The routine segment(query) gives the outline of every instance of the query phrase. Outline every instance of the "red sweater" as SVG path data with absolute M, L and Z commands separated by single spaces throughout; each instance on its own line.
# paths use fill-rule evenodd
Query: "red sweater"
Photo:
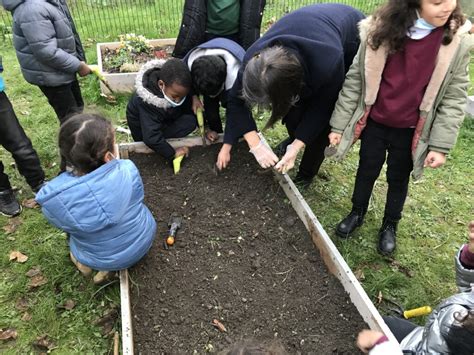
M 371 111 L 371 118 L 375 121 L 386 126 L 397 128 L 404 128 L 415 127 L 419 118 L 419 107 L 423 98 L 425 91 L 435 67 L 437 55 L 441 44 L 443 33 L 443 28 L 438 28 L 422 39 L 414 40 L 408 37 L 407 38 L 403 49 L 388 56 L 384 70 L 382 75 L 382 79 L 376 101 Z

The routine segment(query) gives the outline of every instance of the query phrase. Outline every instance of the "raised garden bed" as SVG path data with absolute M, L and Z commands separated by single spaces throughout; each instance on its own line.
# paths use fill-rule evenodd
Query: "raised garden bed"
M 172 175 L 172 169 L 157 155 L 131 154 L 148 150 L 144 145 L 132 144 L 121 147 L 121 157 L 129 156 L 138 165 L 145 185 L 146 201 L 158 221 L 159 236 L 149 254 L 132 271 L 131 312 L 134 325 L 135 346 L 138 353 L 200 353 L 220 350 L 241 339 L 279 340 L 289 353 L 357 353 L 354 343 L 358 330 L 367 327 L 362 318 L 372 328 L 381 330 L 392 337 L 369 299 L 287 176 L 279 175 L 280 185 L 275 181 L 272 172 L 261 172 L 245 147 L 233 151 L 233 160 L 229 169 L 217 176 L 213 167 L 219 147 L 193 148 L 190 157 L 184 161 L 179 176 Z M 163 245 L 169 217 L 172 212 L 183 215 L 183 224 L 174 247 L 166 251 Z M 123 324 L 124 353 L 133 353 L 129 320 L 126 315 Z M 220 332 L 210 323 L 217 318 L 227 328 L 227 332 Z M 127 295 L 122 305 L 122 316 L 129 313 Z M 122 273 L 122 290 L 126 289 L 126 273 Z M 199 140 L 191 139 L 187 145 L 194 145 Z M 321 256 L 314 247 L 313 241 L 320 248 Z
M 136 75 L 138 70 L 131 72 L 117 72 L 119 71 L 118 67 L 114 67 L 108 72 L 104 63 L 105 58 L 109 58 L 121 46 L 121 42 L 110 42 L 106 43 L 97 43 L 97 54 L 99 69 L 111 88 L 114 92 L 127 93 L 132 92 L 134 89 Z M 140 54 L 133 59 L 138 63 L 142 63 L 157 58 L 162 59 L 166 59 L 170 57 L 175 45 L 176 39 L 174 38 L 170 38 L 166 39 L 155 39 L 146 41 L 153 49 L 149 55 Z M 101 91 L 105 94 L 110 94 L 110 92 L 102 82 L 101 85 Z

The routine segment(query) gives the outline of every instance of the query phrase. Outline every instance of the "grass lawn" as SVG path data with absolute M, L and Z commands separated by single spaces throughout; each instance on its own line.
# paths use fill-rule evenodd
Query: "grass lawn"
M 333 227 L 350 210 L 350 201 L 358 159 L 356 148 L 341 164 L 326 160 L 320 172 L 328 179 L 318 179 L 304 195 L 313 210 L 361 281 L 369 296 L 374 300 L 379 293 L 397 300 L 407 308 L 425 305 L 436 306 L 440 300 L 455 292 L 453 257 L 459 245 L 467 240 L 466 225 L 473 217 L 472 157 L 474 153 L 474 120 L 467 118 L 463 124 L 456 148 L 450 154 L 446 165 L 442 169 L 426 171 L 423 181 L 410 185 L 410 190 L 399 232 L 398 248 L 393 260 L 379 256 L 375 248 L 377 231 L 381 221 L 385 199 L 386 185 L 383 177 L 377 181 L 366 222 L 351 239 L 343 241 L 334 236 Z M 102 334 L 103 328 L 92 323 L 119 304 L 119 289 L 117 283 L 101 288 L 94 286 L 80 275 L 69 260 L 65 235 L 48 224 L 38 209 L 25 209 L 21 216 L 15 219 L 18 225 L 16 231 L 7 233 L 13 219 L 0 217 L 0 318 L 0 329 L 15 328 L 18 334 L 17 340 L 0 343 L 0 352 L 8 354 L 34 353 L 33 343 L 40 337 L 47 335 L 55 348 L 56 354 L 87 353 L 96 354 L 109 353 L 112 347 L 111 338 Z M 37 87 L 28 84 L 23 80 L 13 48 L 0 45 L 0 51 L 5 69 L 6 91 L 22 124 L 38 152 L 48 177 L 53 178 L 58 172 L 58 156 L 56 142 L 58 122 L 53 111 Z M 100 112 L 118 125 L 124 125 L 126 96 L 120 97 L 115 105 L 108 104 L 99 95 L 98 85 L 93 77 L 81 79 L 83 94 L 89 110 Z M 0 156 L 13 183 L 18 189 L 18 198 L 22 200 L 33 197 L 26 183 L 13 167 L 10 155 L 0 148 Z M 46 283 L 35 288 L 30 287 L 31 278 L 25 274 L 34 267 L 39 267 Z M 266 134 L 273 145 L 285 136 L 284 129 L 280 126 Z M 19 251 L 28 256 L 26 263 L 9 261 L 10 251 Z M 88 58 L 92 64 L 95 60 L 95 47 L 88 41 Z M 126 135 L 119 134 L 117 139 L 121 142 L 130 140 Z M 73 300 L 73 309 L 64 309 L 64 304 Z M 474 64 L 471 63 L 471 78 L 474 78 Z M 120 331 L 119 321 L 111 325 Z

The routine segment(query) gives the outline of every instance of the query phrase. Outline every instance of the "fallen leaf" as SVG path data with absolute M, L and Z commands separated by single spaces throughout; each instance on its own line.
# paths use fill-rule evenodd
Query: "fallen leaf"
M 17 338 L 17 331 L 13 328 L 9 328 L 4 330 L 2 329 L 0 329 L 0 340 L 12 340 Z
M 34 276 L 30 279 L 29 288 L 31 289 L 36 288 L 43 285 L 47 283 L 47 279 L 44 275 L 40 274 Z
M 11 234 L 15 232 L 22 223 L 22 219 L 18 217 L 17 218 L 13 218 L 9 219 L 8 223 L 4 226 L 3 227 L 4 232 L 5 230 L 5 234 Z
M 362 269 L 357 269 L 354 273 L 355 276 L 358 281 L 362 281 L 365 280 L 365 275 Z
M 24 274 L 28 277 L 31 278 L 37 275 L 41 274 L 41 270 L 39 266 L 34 266 L 28 271 Z
M 382 292 L 380 290 L 377 297 L 378 304 L 380 304 L 382 302 L 383 298 Z
M 57 306 L 57 308 L 69 310 L 72 310 L 75 306 L 76 304 L 74 300 L 68 299 L 61 305 Z
M 30 314 L 27 312 L 25 312 L 22 317 L 21 320 L 27 322 L 31 320 L 32 318 L 31 314 Z
M 11 261 L 15 260 L 20 263 L 24 263 L 28 260 L 28 256 L 25 255 L 18 251 L 11 251 L 9 256 L 9 260 Z
M 214 326 L 220 331 L 223 332 L 227 332 L 226 328 L 225 327 L 219 320 L 215 319 L 213 319 L 212 324 Z
M 49 351 L 56 347 L 55 346 L 51 338 L 47 335 L 42 335 L 44 336 L 37 337 L 36 341 L 33 342 L 33 346 L 40 350 L 41 351 Z
M 20 311 L 24 311 L 28 309 L 29 307 L 28 300 L 26 298 L 22 297 L 18 299 L 14 307 Z
M 401 264 L 398 260 L 392 259 L 390 260 L 390 264 L 393 270 L 398 271 L 403 273 L 408 277 L 412 278 L 414 276 L 414 272 L 407 267 Z
M 102 328 L 101 333 L 102 335 L 106 335 L 110 334 L 113 330 L 116 321 L 118 317 L 118 312 L 116 308 L 111 308 L 106 311 L 103 315 L 103 316 L 97 319 L 93 322 L 94 325 L 99 326 Z
M 31 209 L 38 208 L 39 206 L 39 205 L 34 198 L 30 198 L 32 199 L 26 199 L 22 201 L 22 206 L 26 208 Z
M 11 241 L 15 241 L 17 239 L 15 237 L 9 236 L 8 238 L 7 236 L 7 240 Z

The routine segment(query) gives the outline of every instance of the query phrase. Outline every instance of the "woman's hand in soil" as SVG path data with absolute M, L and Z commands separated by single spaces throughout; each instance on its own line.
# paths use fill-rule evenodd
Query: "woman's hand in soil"
M 262 140 L 260 140 L 257 145 L 251 147 L 250 151 L 254 156 L 257 161 L 261 167 L 265 169 L 274 166 L 278 161 L 278 157 L 274 154 L 272 150 L 264 144 Z
M 82 77 L 89 75 L 92 71 L 90 67 L 83 61 L 81 61 L 80 64 L 78 71 L 79 75 Z
M 384 336 L 384 334 L 378 331 L 370 330 L 366 329 L 361 331 L 358 335 L 357 340 L 357 345 L 360 350 L 365 353 L 368 353 L 375 345 L 378 341 L 380 339 Z
M 192 98 L 192 109 L 195 115 L 196 114 L 197 114 L 198 109 L 202 109 L 204 112 L 204 108 L 203 104 L 197 95 L 193 95 Z
M 424 167 L 438 168 L 439 167 L 443 165 L 446 161 L 446 155 L 443 153 L 433 151 L 429 151 L 426 158 L 424 162 Z
M 187 147 L 180 147 L 176 149 L 175 150 L 175 158 L 179 157 L 184 155 L 186 158 L 189 154 L 189 148 Z
M 222 169 L 226 168 L 229 163 L 231 158 L 230 153 L 232 146 L 232 145 L 226 143 L 222 145 L 222 147 L 219 152 L 216 164 L 218 170 L 222 170 Z
M 295 166 L 294 165 L 294 164 L 300 149 L 304 147 L 304 143 L 301 141 L 297 139 L 295 139 L 295 141 L 287 146 L 286 152 L 285 154 L 275 167 L 275 169 L 281 173 L 286 173 Z
M 330 145 L 335 146 L 340 144 L 342 136 L 342 134 L 334 132 L 332 132 L 328 135 Z

